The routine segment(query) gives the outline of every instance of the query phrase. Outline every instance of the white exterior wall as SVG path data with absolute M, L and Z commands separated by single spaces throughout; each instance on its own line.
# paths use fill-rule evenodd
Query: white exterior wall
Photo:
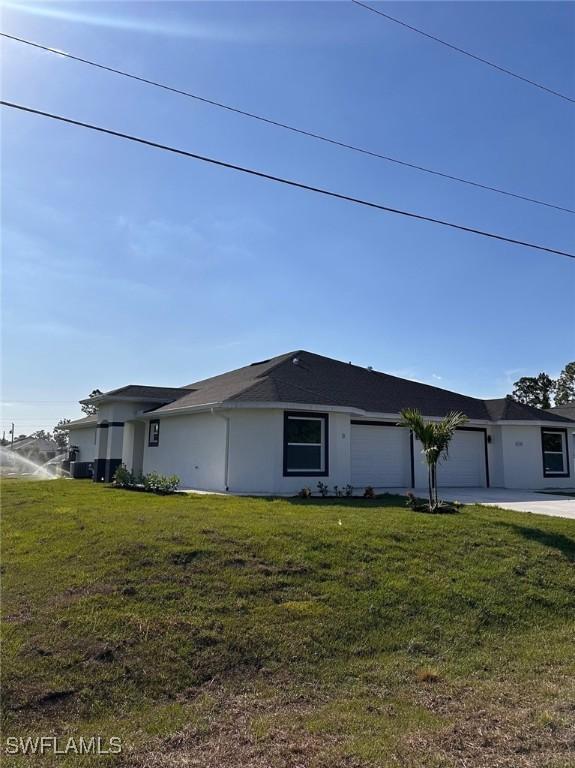
M 351 427 L 349 414 L 329 412 L 329 474 L 325 477 L 283 477 L 283 445 L 284 409 L 254 409 L 232 409 L 218 414 L 204 413 L 160 419 L 160 446 L 147 447 L 147 427 L 144 442 L 144 472 L 153 471 L 180 476 L 182 487 L 250 494 L 290 495 L 307 486 L 316 492 L 318 481 L 342 487 L 351 482 Z M 573 464 L 573 429 L 568 430 L 571 476 L 567 478 L 543 478 L 540 426 L 497 425 L 487 427 L 488 442 L 489 478 L 491 487 L 524 488 L 572 487 L 575 483 Z M 415 487 L 426 488 L 427 472 L 418 441 L 414 441 Z M 229 443 L 227 483 L 226 489 L 226 430 L 229 424 Z M 486 484 L 485 472 L 481 481 Z
M 573 454 L 574 443 L 573 438 L 574 427 L 567 427 L 567 436 L 570 471 L 570 477 L 544 477 L 541 438 L 541 427 L 528 425 L 514 426 L 509 425 L 501 428 L 503 463 L 504 487 L 509 488 L 534 489 L 557 488 L 572 488 L 575 484 Z M 550 427 L 561 427 L 564 425 L 550 423 Z
M 283 447 L 284 409 L 240 409 L 228 412 L 230 416 L 229 489 L 231 493 L 261 493 L 273 495 L 295 494 L 305 486 L 316 492 L 318 480 L 325 483 L 333 490 L 334 484 L 342 487 L 350 483 L 351 471 L 350 446 L 350 414 L 329 413 L 328 442 L 328 475 L 323 477 L 283 477 Z
M 222 417 L 207 412 L 190 415 L 160 418 L 159 446 L 148 446 L 148 424 L 145 431 L 144 440 L 143 473 L 155 472 L 165 475 L 177 474 L 180 478 L 181 487 L 205 490 L 225 491 L 225 466 L 226 422 Z
M 575 464 L 574 459 L 575 441 L 573 437 L 574 428 L 567 428 L 570 476 L 565 478 L 554 477 L 544 478 L 543 473 L 543 462 L 541 442 L 541 427 L 532 425 L 494 425 L 487 428 L 487 434 L 490 439 L 488 443 L 488 454 L 490 487 L 526 489 L 571 488 L 575 486 Z M 427 484 L 427 468 L 421 453 L 421 444 L 416 440 L 414 444 L 415 472 L 415 487 L 424 488 Z M 551 424 L 550 427 L 562 426 Z
M 124 426 L 114 426 L 110 425 L 108 429 L 106 459 L 111 460 L 121 458 L 123 453 L 123 438 Z
M 98 424 L 108 423 L 108 428 L 97 430 L 95 459 L 116 460 L 120 459 L 127 468 L 140 474 L 142 470 L 143 439 L 141 433 L 142 427 L 133 422 L 139 411 L 154 407 L 154 403 L 136 401 L 132 402 L 114 401 L 100 405 L 97 412 L 97 418 Z M 138 440 L 138 446 L 134 446 L 134 440 Z M 137 467 L 133 465 L 135 459 Z
M 135 428 L 135 422 L 125 422 L 123 433 L 122 453 L 121 455 L 122 463 L 129 471 L 133 471 L 132 463 L 133 463 Z
M 154 407 L 154 403 L 134 402 L 127 402 L 117 401 L 102 404 L 98 407 L 97 416 L 98 423 L 106 422 L 122 422 L 134 418 L 138 411 L 142 409 Z
M 96 443 L 96 428 L 94 426 L 69 430 L 69 434 L 70 446 L 76 446 L 79 450 L 79 455 L 76 460 L 83 462 L 91 462 L 95 459 Z
M 487 427 L 487 434 L 490 441 L 488 444 L 488 458 L 489 466 L 490 486 L 496 488 L 504 487 L 503 458 L 503 452 L 502 429 L 500 426 Z
M 175 416 L 160 416 L 160 444 L 156 447 L 148 447 L 148 423 L 135 439 L 143 450 L 143 473 L 154 471 L 165 475 L 176 474 L 181 478 L 181 487 L 246 494 L 293 495 L 306 486 L 316 492 L 318 480 L 332 488 L 335 484 L 342 488 L 351 482 L 351 419 L 360 417 L 344 413 L 329 412 L 328 476 L 322 477 L 283 477 L 283 446 L 284 410 L 280 408 L 238 408 L 214 413 L 207 412 Z M 543 471 L 540 426 L 528 425 L 495 425 L 487 427 L 490 487 L 527 489 L 571 487 L 575 486 L 574 427 L 567 427 L 570 471 L 568 478 L 543 478 Z M 71 443 L 80 447 L 80 461 L 92 461 L 95 453 L 94 428 L 71 430 Z M 419 442 L 414 441 L 415 487 L 426 488 L 427 473 Z M 122 458 L 129 468 L 134 455 L 134 423 L 127 422 L 124 431 Z M 129 416 L 129 407 L 123 406 L 98 415 L 103 419 L 117 421 Z M 226 445 L 229 439 L 227 472 L 226 476 Z
M 148 426 L 147 422 L 141 421 L 126 421 L 123 430 L 122 459 L 122 463 L 129 471 L 134 473 L 138 477 L 142 474 L 143 469 L 144 442 L 148 432 Z

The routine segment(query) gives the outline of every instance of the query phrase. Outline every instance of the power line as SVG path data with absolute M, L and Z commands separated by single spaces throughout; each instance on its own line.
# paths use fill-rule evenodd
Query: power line
M 69 59 L 118 75 L 180 95 L 187 97 L 206 104 L 298 134 L 342 148 L 442 178 L 500 194 L 527 202 L 543 206 L 575 215 L 575 210 L 570 208 L 492 186 L 460 177 L 441 171 L 432 169 L 348 143 L 297 127 L 217 101 L 156 81 L 84 58 L 43 45 L 26 39 L 0 32 L 0 36 Z
M 210 164 L 289 186 L 297 188 L 371 208 L 403 216 L 436 224 L 501 241 L 575 259 L 575 254 L 478 229 L 404 210 L 398 209 L 300 182 L 288 179 L 187 151 L 132 135 L 84 122 L 7 101 L 1 100 L 0 105 L 28 113 L 46 117 L 53 120 L 84 128 L 176 154 Z
M 479 56 L 437 37 L 373 7 L 364 3 L 359 0 L 351 0 L 354 4 L 385 18 L 389 20 L 453 50 L 491 67 L 501 72 L 569 102 L 575 103 L 575 99 L 516 73 L 482 57 Z

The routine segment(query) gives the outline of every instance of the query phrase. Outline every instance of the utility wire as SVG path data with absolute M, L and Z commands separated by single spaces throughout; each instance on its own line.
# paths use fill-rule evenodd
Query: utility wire
M 514 198 L 575 215 L 575 210 L 561 205 L 555 204 L 481 183 L 389 156 L 281 122 L 250 112 L 153 80 L 65 52 L 26 39 L 0 32 L 0 36 L 63 57 L 124 77 L 196 100 L 203 103 L 252 119 L 342 148 L 429 174 Z
M 464 55 L 489 66 L 501 72 L 569 102 L 575 103 L 575 99 L 505 68 L 495 63 L 470 52 L 446 41 L 411 25 L 403 21 L 373 7 L 359 0 L 351 0 L 354 4 L 385 18 L 408 29 Z
M 13 109 L 45 117 L 57 121 L 84 128 L 176 154 L 213 165 L 226 168 L 267 180 L 375 209 L 436 224 L 501 241 L 575 259 L 575 254 L 493 233 L 412 212 L 394 208 L 311 185 L 277 176 L 187 151 L 139 137 L 44 111 L 11 102 L 1 100 L 0 105 Z

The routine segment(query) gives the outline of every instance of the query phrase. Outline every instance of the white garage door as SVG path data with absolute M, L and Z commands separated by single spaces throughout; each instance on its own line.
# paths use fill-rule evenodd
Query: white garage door
M 355 487 L 364 487 L 370 485 L 374 487 L 400 487 L 411 486 L 411 473 L 409 435 L 409 430 L 392 426 L 380 426 L 352 424 L 351 429 L 351 484 Z
M 485 487 L 485 465 L 484 436 L 482 432 L 460 430 L 455 433 L 449 447 L 448 460 L 439 462 L 438 471 L 438 481 L 439 485 L 455 487 Z

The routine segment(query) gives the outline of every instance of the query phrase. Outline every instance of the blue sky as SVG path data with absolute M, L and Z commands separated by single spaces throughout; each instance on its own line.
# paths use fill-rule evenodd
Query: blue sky
M 302 348 L 481 397 L 505 396 L 515 378 L 545 370 L 555 375 L 575 354 L 575 265 L 572 261 L 315 196 L 68 126 L 2 110 L 3 189 L 3 429 L 14 419 L 17 434 L 52 426 L 60 417 L 80 415 L 76 401 L 97 386 L 103 390 L 131 383 L 179 385 L 288 350 Z M 463 57 L 347 2 L 45 3 L 23 9 L 4 3 L 3 30 L 382 153 L 575 208 L 574 158 L 575 106 Z M 575 249 L 574 217 L 433 177 L 339 149 L 7 41 L 1 41 L 3 98 L 379 202 L 567 250 Z M 572 42 L 575 31 L 575 5 L 564 3 L 385 3 L 386 12 L 572 96 L 575 92 Z

